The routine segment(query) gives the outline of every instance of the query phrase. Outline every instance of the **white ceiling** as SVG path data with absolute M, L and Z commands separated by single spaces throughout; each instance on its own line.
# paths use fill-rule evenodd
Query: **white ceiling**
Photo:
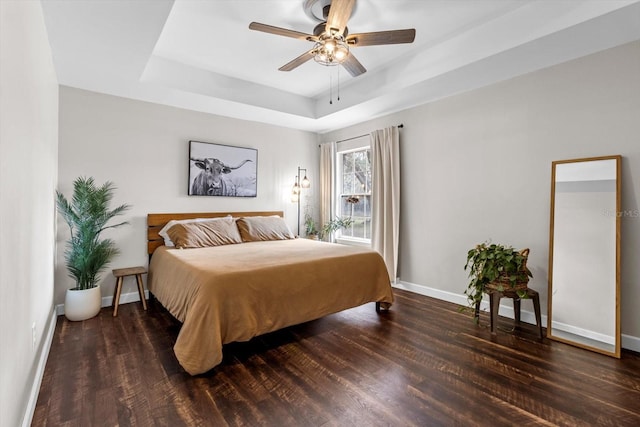
M 416 28 L 416 38 L 413 44 L 353 48 L 352 52 L 369 71 L 355 78 L 339 67 L 324 67 L 311 60 L 291 72 L 280 72 L 278 68 L 312 47 L 310 42 L 248 30 L 251 20 L 310 34 L 317 22 L 305 13 L 302 0 L 41 0 L 59 82 L 63 85 L 221 115 L 317 132 L 326 132 L 522 74 L 635 40 L 640 40 L 640 0 L 359 0 L 348 25 L 350 33 Z M 333 104 L 329 103 L 330 78 L 333 82 Z M 336 98 L 339 78 L 340 102 Z

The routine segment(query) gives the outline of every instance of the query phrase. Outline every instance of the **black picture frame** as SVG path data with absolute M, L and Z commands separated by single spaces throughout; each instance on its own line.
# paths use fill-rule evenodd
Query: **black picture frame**
M 252 197 L 257 197 L 257 149 L 189 140 L 189 163 L 188 196 Z

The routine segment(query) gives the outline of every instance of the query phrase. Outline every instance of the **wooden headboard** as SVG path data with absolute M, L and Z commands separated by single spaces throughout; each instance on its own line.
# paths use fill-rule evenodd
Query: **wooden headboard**
M 148 254 L 151 255 L 157 247 L 164 246 L 164 239 L 157 233 L 171 220 L 180 220 L 198 218 L 213 218 L 224 217 L 230 215 L 234 217 L 265 216 L 270 216 L 277 215 L 283 217 L 283 211 L 265 211 L 261 212 L 227 212 L 183 213 L 151 213 L 147 215 L 147 228 Z

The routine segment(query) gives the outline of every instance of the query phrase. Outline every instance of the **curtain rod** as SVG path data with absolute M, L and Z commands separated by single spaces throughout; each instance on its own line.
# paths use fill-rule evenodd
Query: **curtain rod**
M 344 142 L 359 138 L 364 137 L 370 135 L 368 134 L 365 134 L 361 135 L 348 138 L 342 140 L 336 141 L 334 142 L 339 143 Z M 399 128 L 403 128 L 404 126 L 402 123 L 396 126 Z

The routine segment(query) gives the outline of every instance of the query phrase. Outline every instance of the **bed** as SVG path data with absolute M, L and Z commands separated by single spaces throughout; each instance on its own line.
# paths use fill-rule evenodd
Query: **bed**
M 192 375 L 206 372 L 222 362 L 222 345 L 236 341 L 246 341 L 256 336 L 371 302 L 376 302 L 376 310 L 387 309 L 394 300 L 386 267 L 379 253 L 366 248 L 341 245 L 294 237 L 282 219 L 282 212 L 259 212 L 148 214 L 148 250 L 150 257 L 148 284 L 149 291 L 182 325 L 174 347 L 175 354 L 182 367 Z M 177 224 L 169 228 L 178 248 L 165 246 L 165 239 L 158 234 L 172 220 Z M 205 239 L 192 246 L 180 236 L 184 231 L 192 240 Z M 207 238 L 230 240 L 218 245 L 210 245 Z M 211 232 L 210 227 L 228 227 L 222 232 Z M 203 217 L 197 223 L 180 223 Z M 234 226 L 238 231 L 240 242 L 232 230 Z M 204 236 L 197 234 L 206 229 Z

